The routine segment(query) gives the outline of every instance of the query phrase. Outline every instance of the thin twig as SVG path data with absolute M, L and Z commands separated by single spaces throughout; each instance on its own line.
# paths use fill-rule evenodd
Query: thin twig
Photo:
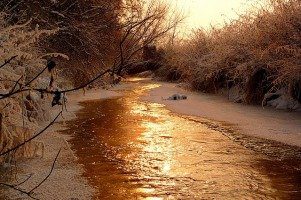
M 27 143 L 31 141 L 43 133 L 52 125 L 53 125 L 58 118 L 62 113 L 62 111 L 60 111 L 60 112 L 46 127 L 36 134 L 30 138 L 26 140 L 18 145 L 10 149 L 5 151 L 6 152 L 1 153 L 0 156 L 3 156 L 11 152 L 16 150 Z
M 53 171 L 55 166 L 55 164 L 57 160 L 62 148 L 60 148 L 52 164 L 51 170 L 50 171 L 46 177 L 37 185 L 28 192 L 30 194 L 36 189 L 39 187 L 49 178 Z
M 48 67 L 47 65 L 46 67 L 33 78 L 31 80 L 24 85 L 27 86 L 28 86 L 40 76 Z
M 15 83 L 10 92 L 10 93 L 14 92 L 17 86 L 17 85 L 21 86 L 20 82 L 23 77 L 23 74 Z
M 13 56 L 9 59 L 4 62 L 0 67 L 0 69 L 11 62 L 11 61 L 17 57 L 17 55 Z
M 60 148 L 53 162 L 50 170 L 46 177 L 40 182 L 30 190 L 28 191 L 21 189 L 17 187 L 28 181 L 32 176 L 32 173 L 30 176 L 20 183 L 12 185 L 13 184 L 1 183 L 0 181 L 0 185 L 2 185 L 8 187 L 17 191 L 21 192 L 21 193 L 26 195 L 33 199 L 38 199 L 34 197 L 33 198 L 32 194 L 34 191 L 35 190 L 43 184 L 51 175 L 53 171 L 58 158 L 62 148 Z
M 54 93 L 58 91 L 51 91 L 47 89 L 28 88 L 27 88 L 24 88 L 19 90 L 5 94 L 0 94 L 0 100 L 10 97 L 16 94 L 32 90 L 35 91 L 42 93 L 54 94 Z M 108 73 L 112 71 L 113 70 L 109 69 L 105 71 L 96 76 L 95 78 L 88 82 L 80 86 L 70 89 L 59 91 L 58 92 L 62 93 L 66 93 L 78 90 L 83 88 L 89 85 L 101 77 Z
M 11 104 L 11 102 L 9 102 L 0 110 L 3 110 Z
M 18 191 L 21 192 L 21 193 L 26 195 L 33 199 L 38 200 L 38 199 L 32 196 L 31 195 L 31 194 L 26 191 L 16 187 L 13 185 L 12 185 L 5 183 L 1 183 L 0 181 L 0 185 L 2 185 Z
M 92 83 L 104 75 L 112 71 L 110 70 L 112 69 L 109 69 L 105 71 L 100 74 L 90 81 L 78 87 L 74 87 L 76 88 L 65 90 L 59 92 L 64 93 L 70 92 L 84 88 Z
M 26 179 L 21 182 L 14 185 L 16 187 L 21 185 L 28 181 L 33 175 L 34 174 L 30 174 Z

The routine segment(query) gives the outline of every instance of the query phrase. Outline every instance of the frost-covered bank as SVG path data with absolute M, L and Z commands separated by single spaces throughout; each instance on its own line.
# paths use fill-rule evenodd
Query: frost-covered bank
M 162 63 L 163 67 L 157 71 L 156 75 L 170 81 L 180 81 L 186 83 L 192 88 L 196 90 L 208 93 L 217 93 L 222 92 L 229 96 L 230 99 L 236 102 L 244 102 L 250 104 L 270 105 L 277 108 L 293 110 L 301 108 L 301 70 L 300 63 L 301 51 L 300 47 L 301 41 L 300 22 L 301 0 L 296 0 L 280 1 L 272 0 L 267 6 L 250 13 L 240 16 L 239 20 L 236 20 L 226 24 L 223 28 L 214 28 L 207 32 L 203 30 L 199 30 L 189 39 L 172 44 L 165 49 L 164 59 Z

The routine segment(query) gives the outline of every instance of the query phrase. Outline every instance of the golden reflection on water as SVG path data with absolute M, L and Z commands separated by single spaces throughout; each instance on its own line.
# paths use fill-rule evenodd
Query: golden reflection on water
M 217 130 L 212 130 L 202 122 L 202 119 L 194 120 L 174 115 L 161 104 L 143 102 L 138 98 L 149 90 L 160 86 L 159 84 L 145 83 L 138 84 L 133 89 L 128 91 L 124 97 L 115 99 L 87 102 L 75 121 L 70 122 L 69 131 L 74 137 L 71 142 L 79 158 L 79 162 L 83 164 L 85 171 L 84 175 L 97 190 L 95 199 L 148 199 L 152 200 L 163 199 L 284 199 L 295 199 L 293 197 L 300 197 L 300 175 L 290 177 L 289 173 L 284 174 L 276 163 L 263 156 L 259 155 L 232 141 Z M 269 165 L 264 164 L 269 160 Z M 293 195 L 291 191 L 297 191 Z

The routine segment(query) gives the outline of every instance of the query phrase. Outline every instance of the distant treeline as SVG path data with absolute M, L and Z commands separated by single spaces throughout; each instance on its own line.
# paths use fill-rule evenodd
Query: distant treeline
M 215 93 L 226 89 L 229 91 L 236 91 L 238 97 L 237 101 L 249 103 L 259 104 L 263 102 L 274 94 L 274 98 L 281 96 L 286 96 L 294 101 L 301 101 L 301 0 L 271 0 L 269 5 L 256 11 L 241 15 L 239 19 L 226 24 L 223 28 L 213 28 L 209 31 L 201 30 L 197 30 L 190 39 L 175 43 L 165 48 L 164 60 L 161 64 L 165 65 L 157 71 L 157 75 L 171 81 L 181 81 L 189 84 L 191 88 L 205 92 Z

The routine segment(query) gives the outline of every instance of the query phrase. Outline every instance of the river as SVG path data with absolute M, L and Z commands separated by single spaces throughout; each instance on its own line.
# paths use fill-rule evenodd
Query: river
M 81 102 L 82 108 L 77 114 L 77 118 L 67 123 L 68 129 L 63 132 L 73 136 L 70 143 L 84 169 L 83 175 L 96 190 L 94 199 L 147 199 L 151 200 L 172 199 L 301 199 L 301 181 L 300 168 L 292 167 L 289 161 L 280 161 L 253 150 L 230 138 L 217 127 L 209 124 L 216 124 L 208 119 L 177 115 L 166 109 L 164 105 L 142 101 L 140 97 L 153 88 L 159 87 L 159 83 L 147 82 L 133 82 L 130 87 L 125 87 L 121 89 L 124 95 L 120 97 L 101 100 Z

